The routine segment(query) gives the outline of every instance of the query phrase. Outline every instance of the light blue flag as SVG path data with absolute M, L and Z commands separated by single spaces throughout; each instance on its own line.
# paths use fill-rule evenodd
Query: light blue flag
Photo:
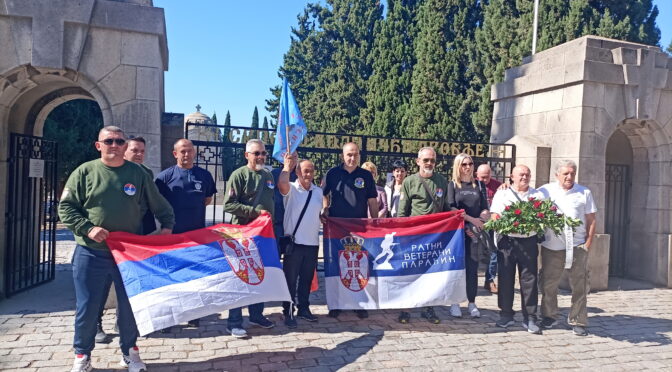
M 307 128 L 302 117 L 297 103 L 290 89 L 286 77 L 283 81 L 283 85 L 280 98 L 278 121 L 273 153 L 273 157 L 284 164 L 284 155 L 287 151 L 287 140 L 289 137 L 289 142 L 290 152 L 294 152 L 302 141 L 307 132 Z

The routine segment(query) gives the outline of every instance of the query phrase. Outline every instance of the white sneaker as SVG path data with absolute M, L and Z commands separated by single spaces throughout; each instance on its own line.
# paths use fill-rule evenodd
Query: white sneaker
M 92 367 L 90 359 L 87 355 L 81 354 L 77 354 L 75 358 L 71 372 L 88 372 L 92 370 Z
M 459 304 L 452 304 L 450 308 L 450 315 L 454 317 L 460 318 L 462 317 L 462 313 Z
M 141 359 L 139 355 L 139 350 L 137 346 L 130 349 L 128 356 L 122 354 L 122 359 L 119 364 L 124 367 L 128 367 L 128 372 L 146 372 L 147 368 L 145 364 Z
M 468 306 L 468 311 L 471 317 L 474 318 L 480 318 L 481 316 L 480 312 L 475 303 L 469 303 Z
M 233 327 L 235 328 L 227 328 L 226 331 L 236 338 L 244 338 L 248 335 L 245 329 L 241 328 L 237 328 Z

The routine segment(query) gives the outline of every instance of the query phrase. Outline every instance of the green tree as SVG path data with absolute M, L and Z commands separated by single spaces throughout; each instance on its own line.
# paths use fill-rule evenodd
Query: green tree
M 252 117 L 251 128 L 259 128 L 259 116 L 257 107 L 255 106 Z
M 213 112 L 212 118 L 211 118 L 214 124 L 218 124 L 217 119 L 217 117 L 216 112 Z
M 373 60 L 373 73 L 368 82 L 368 89 L 366 97 L 366 106 L 362 111 L 362 122 L 365 134 L 395 137 L 399 137 L 401 128 L 407 127 L 410 117 L 407 113 L 410 105 L 412 90 L 411 80 L 414 66 L 416 62 L 413 45 L 417 31 L 416 16 L 419 0 L 388 0 L 387 15 L 376 30 L 374 44 L 372 52 Z
M 95 101 L 80 99 L 66 102 L 56 107 L 48 116 L 45 122 L 43 138 L 58 142 L 58 173 L 59 185 L 63 185 L 73 170 L 82 163 L 100 157 L 94 145 L 98 135 L 98 131 L 103 127 L 103 120 L 101 110 Z
M 666 50 L 667 50 L 668 53 L 672 54 L 672 40 L 671 40 L 669 45 Z
M 227 109 L 227 115 L 226 113 L 224 125 L 227 126 L 231 126 L 231 118 L 230 113 Z
M 262 128 L 265 129 L 269 129 L 269 124 L 268 120 L 266 116 L 264 116 Z

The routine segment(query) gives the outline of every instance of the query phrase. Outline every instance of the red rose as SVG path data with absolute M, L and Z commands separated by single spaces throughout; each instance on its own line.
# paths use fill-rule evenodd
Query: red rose
M 557 209 L 557 208 L 554 204 L 553 207 L 552 205 L 550 209 L 553 211 L 556 211 Z
M 507 211 L 508 211 L 512 208 L 510 206 L 506 206 L 505 209 Z
M 535 209 L 538 209 L 542 204 L 542 202 L 540 201 L 535 201 L 533 205 Z
M 538 219 L 539 218 L 544 218 L 544 213 L 540 212 L 537 214 Z
M 523 212 L 519 209 L 517 209 L 514 211 L 515 215 L 519 215 Z
M 518 221 L 514 221 L 513 224 L 514 227 L 518 227 L 519 226 L 519 222 Z
M 531 201 L 535 200 L 535 197 L 529 197 L 528 200 Z

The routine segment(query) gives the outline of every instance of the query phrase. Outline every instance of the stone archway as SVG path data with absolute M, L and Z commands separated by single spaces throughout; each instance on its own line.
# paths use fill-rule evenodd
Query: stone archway
M 598 289 L 607 287 L 610 239 L 619 238 L 605 233 L 606 184 L 607 146 L 614 133 L 632 147 L 632 186 L 629 193 L 630 225 L 625 252 L 626 269 L 623 275 L 672 287 L 672 162 L 672 58 L 657 47 L 592 36 L 585 36 L 525 58 L 523 65 L 506 70 L 504 82 L 492 86 L 492 98 L 495 104 L 491 135 L 492 141 L 517 144 L 517 160 L 539 171 L 539 166 L 546 167 L 549 147 L 552 163 L 560 159 L 573 159 L 579 166 L 577 181 L 593 190 L 598 208 L 597 243 L 591 251 L 591 287 Z
M 0 106 L 0 226 L 5 226 L 5 219 L 8 171 L 8 144 L 10 133 L 41 135 L 46 117 L 56 106 L 69 100 L 82 98 L 96 101 L 100 107 L 105 125 L 118 125 L 131 134 L 144 136 L 148 142 L 146 164 L 157 171 L 160 165 L 160 122 L 163 109 L 163 74 L 168 68 L 168 53 L 163 9 L 152 7 L 152 0 L 81 0 L 74 3 L 68 0 L 24 0 L 20 1 L 0 1 Z M 3 228 L 0 232 L 0 270 L 5 270 L 6 234 Z M 4 275 L 0 275 L 0 298 L 4 297 Z

